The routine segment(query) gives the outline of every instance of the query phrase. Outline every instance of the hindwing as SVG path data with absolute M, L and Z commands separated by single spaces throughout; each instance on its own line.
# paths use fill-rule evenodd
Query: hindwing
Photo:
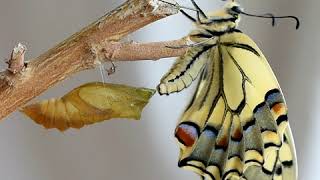
M 179 92 L 184 89 L 188 87 L 197 77 L 206 65 L 208 59 L 208 51 L 214 46 L 212 45 L 206 45 L 208 46 L 195 47 L 188 50 L 186 54 L 178 58 L 175 63 L 166 75 L 161 79 L 161 83 L 158 86 L 158 91 L 161 95 L 163 94 L 167 94 L 167 95 L 174 92 Z
M 287 107 L 277 81 L 266 59 L 255 43 L 245 34 L 238 32 L 231 32 L 218 37 L 217 45 L 206 50 L 207 58 L 192 63 L 202 65 L 197 68 L 197 74 L 201 72 L 201 76 L 194 97 L 184 113 L 176 129 L 175 135 L 180 145 L 180 153 L 179 166 L 185 168 L 193 170 L 200 175 L 209 179 L 222 180 L 235 178 L 250 179 L 258 177 L 262 179 L 279 179 L 290 180 L 295 177 L 295 152 L 290 131 L 287 120 Z M 180 81 L 178 77 L 180 69 L 175 67 L 188 67 L 177 65 L 191 63 L 190 59 L 198 59 L 193 55 L 188 54 L 179 58 L 178 62 L 162 81 L 162 91 L 168 94 L 183 89 L 173 83 Z M 190 52 L 202 52 L 197 49 Z M 168 85 L 173 78 L 172 84 Z

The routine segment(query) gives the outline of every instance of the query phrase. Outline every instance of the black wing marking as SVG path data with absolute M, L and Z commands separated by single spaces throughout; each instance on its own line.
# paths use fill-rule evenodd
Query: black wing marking
M 203 71 L 201 80 L 198 85 L 197 92 L 186 110 L 176 131 L 175 135 L 180 142 L 181 152 L 180 156 L 179 167 L 187 167 L 192 169 L 199 174 L 209 179 L 223 180 L 233 177 L 240 177 L 250 180 L 253 178 L 267 178 L 271 179 L 282 174 L 287 164 L 289 170 L 295 163 L 291 163 L 293 158 L 283 156 L 281 152 L 291 151 L 287 148 L 289 143 L 282 142 L 282 129 L 286 127 L 287 119 L 285 118 L 287 113 L 285 103 L 280 89 L 270 89 L 266 92 L 261 92 L 255 89 L 255 85 L 251 82 L 250 78 L 246 73 L 228 48 L 235 48 L 254 54 L 258 59 L 263 58 L 258 50 L 249 45 L 246 46 L 238 44 L 234 45 L 223 43 L 213 50 L 210 57 L 212 62 L 208 64 L 205 71 Z M 224 75 L 224 67 L 227 62 L 233 63 L 238 70 L 238 75 L 242 80 L 240 89 L 243 91 L 242 99 L 238 101 L 238 108 L 231 108 L 223 87 L 225 82 Z M 246 99 L 251 97 L 262 96 L 262 102 L 258 103 L 253 107 L 249 106 Z M 180 139 L 192 139 L 192 142 L 186 146 Z M 193 125 L 181 127 L 186 122 L 192 122 Z M 199 129 L 197 135 L 192 134 L 193 129 Z M 247 88 L 251 88 L 250 94 L 247 94 Z

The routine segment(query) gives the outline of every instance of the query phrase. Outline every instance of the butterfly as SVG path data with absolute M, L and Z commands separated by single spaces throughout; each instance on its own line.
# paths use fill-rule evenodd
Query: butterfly
M 237 29 L 241 14 L 258 17 L 272 18 L 274 24 L 276 18 L 294 18 L 297 22 L 296 29 L 300 26 L 297 18 L 293 16 L 276 17 L 271 14 L 261 15 L 252 15 L 244 12 L 236 1 L 227 1 L 223 9 L 207 14 L 203 12 L 195 2 L 191 0 L 196 9 L 197 20 L 184 11 L 180 10 L 185 16 L 194 22 L 196 29 L 189 34 L 189 38 L 194 44 L 190 45 L 186 53 L 177 59 L 175 63 L 166 75 L 162 78 L 158 88 L 158 93 L 168 95 L 175 92 L 179 92 L 191 85 L 193 81 L 200 77 L 194 96 L 184 112 L 175 130 L 175 135 L 180 147 L 179 167 L 189 169 L 200 175 L 203 179 L 220 180 L 238 179 L 259 180 L 269 179 L 276 180 L 297 180 L 297 163 L 295 149 L 291 131 L 288 123 L 287 108 L 282 92 L 275 76 L 264 55 L 252 39 Z

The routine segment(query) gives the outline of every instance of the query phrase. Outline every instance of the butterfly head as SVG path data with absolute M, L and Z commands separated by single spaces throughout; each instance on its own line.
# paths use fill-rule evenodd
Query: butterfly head
M 243 10 L 242 9 L 238 3 L 233 0 L 228 0 L 223 9 L 209 13 L 206 19 L 202 20 L 202 22 L 199 22 L 198 26 L 207 30 L 209 30 L 215 32 L 226 32 L 233 29 L 237 28 L 238 25 L 240 21 L 240 15 Z

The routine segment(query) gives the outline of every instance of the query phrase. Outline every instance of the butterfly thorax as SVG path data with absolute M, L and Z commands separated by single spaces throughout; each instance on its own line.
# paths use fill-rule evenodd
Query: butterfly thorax
M 201 42 L 209 38 L 213 39 L 215 37 L 221 36 L 227 33 L 237 31 L 236 29 L 240 21 L 240 17 L 238 11 L 236 10 L 240 9 L 240 7 L 238 3 L 232 2 L 230 2 L 226 4 L 226 6 L 221 10 L 216 11 L 209 13 L 208 13 L 207 17 L 203 17 L 198 20 L 195 24 L 196 28 L 196 30 L 194 30 L 190 33 L 190 37 L 191 41 L 196 42 Z

